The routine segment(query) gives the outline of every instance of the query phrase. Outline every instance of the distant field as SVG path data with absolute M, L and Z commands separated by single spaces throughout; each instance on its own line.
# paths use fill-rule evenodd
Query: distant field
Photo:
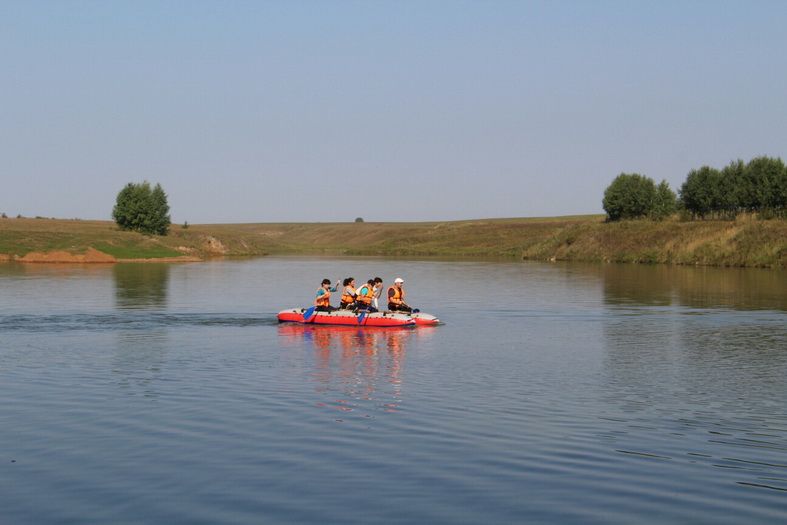
M 660 263 L 734 266 L 787 267 L 787 220 L 760 221 L 745 217 L 735 221 L 706 221 L 684 222 L 673 220 L 657 223 L 645 220 L 605 223 L 602 214 L 564 217 L 493 219 L 412 223 L 281 223 L 192 225 L 186 229 L 174 224 L 169 236 L 159 237 L 119 231 L 113 222 L 42 219 L 0 219 L 0 254 L 22 256 L 30 252 L 64 251 L 78 255 L 91 247 L 120 259 L 154 259 L 184 256 L 250 256 L 270 254 L 432 257 L 489 257 L 517 259 Z

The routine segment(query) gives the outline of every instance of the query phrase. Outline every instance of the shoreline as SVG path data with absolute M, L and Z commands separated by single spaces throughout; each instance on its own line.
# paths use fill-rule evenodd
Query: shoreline
M 30 252 L 21 257 L 17 256 L 11 256 L 7 254 L 0 254 L 0 263 L 39 264 L 112 264 L 135 263 L 168 263 L 191 262 L 203 262 L 207 260 L 202 258 L 190 256 L 151 258 L 116 258 L 112 256 L 96 250 L 90 250 L 84 254 L 73 254 L 61 251 L 41 252 Z

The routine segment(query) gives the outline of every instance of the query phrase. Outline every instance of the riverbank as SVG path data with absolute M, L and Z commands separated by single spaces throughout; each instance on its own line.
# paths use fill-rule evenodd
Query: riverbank
M 762 221 L 744 216 L 735 221 L 628 221 L 606 224 L 602 215 L 545 218 L 527 218 L 409 223 L 288 223 L 191 225 L 187 229 L 175 224 L 168 236 L 160 237 L 120 231 L 113 222 L 51 219 L 0 219 L 0 261 L 41 262 L 85 262 L 196 261 L 218 256 L 301 255 L 393 256 L 410 257 L 492 257 L 550 261 L 627 262 L 722 266 L 786 268 L 787 264 L 787 220 Z

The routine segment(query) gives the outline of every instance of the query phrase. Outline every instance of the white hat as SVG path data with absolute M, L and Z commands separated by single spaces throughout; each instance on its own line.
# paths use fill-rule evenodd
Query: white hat
M 400 284 L 398 283 L 404 283 L 404 281 L 401 277 L 397 277 L 394 281 L 394 283 Z

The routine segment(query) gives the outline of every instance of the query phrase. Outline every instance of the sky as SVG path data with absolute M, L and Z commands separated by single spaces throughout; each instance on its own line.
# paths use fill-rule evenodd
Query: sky
M 64 218 L 109 219 L 118 192 L 129 182 L 160 183 L 168 194 L 173 223 L 295 222 L 451 220 L 602 213 L 603 190 L 619 173 L 639 173 L 678 188 L 691 169 L 764 155 L 787 158 L 787 2 L 779 1 L 356 1 L 80 1 L 0 0 L 0 213 Z

